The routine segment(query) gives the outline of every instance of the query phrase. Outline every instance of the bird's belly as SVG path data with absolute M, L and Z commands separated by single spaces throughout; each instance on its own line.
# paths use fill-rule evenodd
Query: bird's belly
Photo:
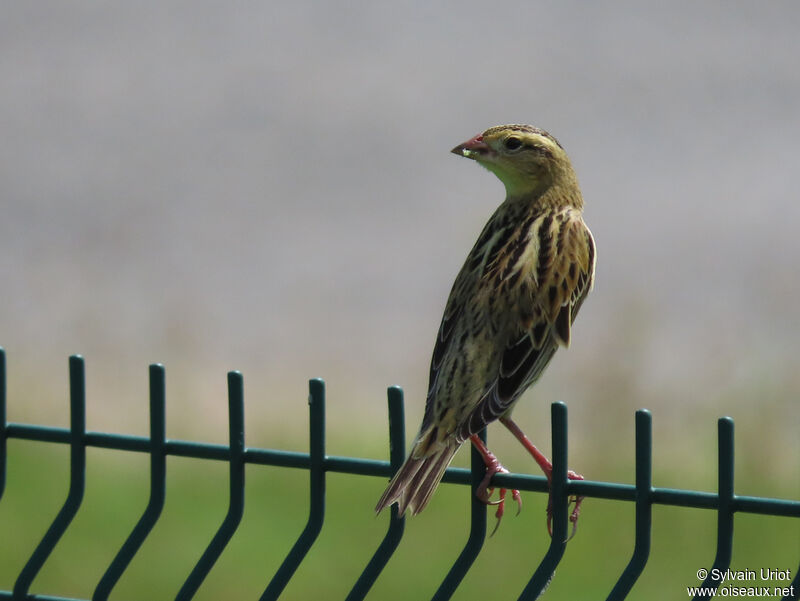
M 437 395 L 437 411 L 443 422 L 444 429 L 449 432 L 456 430 L 478 404 L 486 391 L 492 384 L 498 373 L 500 357 L 495 340 L 479 334 L 464 341 L 458 354 L 451 357 L 439 375 L 440 388 Z

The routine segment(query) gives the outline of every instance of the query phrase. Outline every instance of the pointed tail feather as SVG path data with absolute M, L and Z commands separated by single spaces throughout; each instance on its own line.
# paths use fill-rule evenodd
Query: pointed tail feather
M 407 508 L 414 515 L 423 510 L 437 487 L 460 445 L 453 441 L 430 455 L 415 459 L 413 451 L 409 456 L 393 478 L 376 506 L 377 513 L 397 501 L 399 515 L 403 515 Z

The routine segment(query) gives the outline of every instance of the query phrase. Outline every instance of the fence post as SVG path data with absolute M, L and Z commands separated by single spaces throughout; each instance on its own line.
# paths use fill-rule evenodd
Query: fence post
M 551 404 L 552 454 L 551 496 L 553 529 L 551 543 L 545 556 L 519 598 L 519 601 L 531 601 L 538 598 L 550 583 L 556 568 L 564 553 L 568 539 L 567 529 L 568 519 L 568 497 L 566 489 L 568 483 L 567 472 L 568 457 L 567 426 L 567 406 L 561 401 Z
M 474 446 L 470 444 L 471 450 L 471 484 L 470 488 L 471 512 L 471 525 L 468 539 L 464 547 L 431 601 L 445 601 L 451 598 L 456 589 L 463 579 L 481 550 L 486 535 L 487 509 L 485 504 L 477 498 L 476 491 L 486 474 L 486 466 L 481 455 Z M 486 443 L 486 429 L 484 428 L 478 435 L 482 441 Z
M 162 365 L 152 364 L 149 369 L 150 384 L 150 433 L 149 437 L 150 457 L 150 496 L 146 509 L 97 585 L 91 601 L 106 601 L 124 571 L 152 529 L 159 517 L 164 506 L 166 489 L 166 439 L 165 406 L 166 397 L 165 384 L 165 371 Z
M 714 562 L 706 579 L 700 586 L 706 590 L 717 589 L 722 580 L 713 577 L 717 573 L 726 571 L 730 566 L 732 555 L 733 527 L 734 475 L 734 423 L 732 418 L 728 417 L 718 419 L 718 511 L 717 550 Z M 695 596 L 695 600 L 711 599 L 711 593 Z
M 7 404 L 6 361 L 4 348 L 0 347 L 0 498 L 1 500 L 5 489 L 7 457 Z
M 195 594 L 233 535 L 241 520 L 244 509 L 244 490 L 245 486 L 244 465 L 244 406 L 243 379 L 241 373 L 232 370 L 228 375 L 229 451 L 229 509 L 222 523 L 176 597 L 176 601 L 189 601 Z
M 274 576 L 259 601 L 268 601 L 277 599 L 305 556 L 321 530 L 324 518 L 325 496 L 325 387 L 322 379 L 313 379 L 309 381 L 310 441 L 309 467 L 310 477 L 310 506 L 309 517 L 305 528 Z
M 636 411 L 635 420 L 636 487 L 635 543 L 632 557 L 607 599 L 609 601 L 622 600 L 627 596 L 646 565 L 649 555 L 651 540 L 652 510 L 652 415 L 646 408 Z
M 364 598 L 398 546 L 404 532 L 405 518 L 398 515 L 398 505 L 392 503 L 389 528 L 383 540 L 358 579 L 345 601 L 359 601 Z M 393 386 L 388 389 L 390 456 L 390 463 L 393 473 L 400 468 L 405 458 L 405 432 L 403 390 L 398 386 Z
M 13 594 L 16 599 L 23 599 L 27 596 L 31 584 L 74 517 L 82 501 L 85 487 L 85 468 L 86 458 L 85 435 L 85 371 L 82 357 L 74 355 L 69 358 L 70 403 L 70 486 L 66 501 L 19 575 L 13 589 Z

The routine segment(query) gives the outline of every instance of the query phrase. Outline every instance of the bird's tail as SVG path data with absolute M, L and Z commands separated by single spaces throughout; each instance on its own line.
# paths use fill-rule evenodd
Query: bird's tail
M 403 515 L 407 508 L 414 516 L 424 509 L 442 478 L 446 469 L 452 460 L 460 445 L 452 440 L 424 456 L 419 457 L 415 456 L 416 445 L 404 463 L 394 476 L 376 506 L 377 513 L 397 500 L 399 515 Z

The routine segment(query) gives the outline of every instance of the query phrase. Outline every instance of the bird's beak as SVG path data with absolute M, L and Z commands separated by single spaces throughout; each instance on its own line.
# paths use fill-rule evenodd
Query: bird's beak
M 481 134 L 479 134 L 452 149 L 452 153 L 463 156 L 468 158 L 475 159 L 488 154 L 490 150 L 489 146 L 484 142 Z

